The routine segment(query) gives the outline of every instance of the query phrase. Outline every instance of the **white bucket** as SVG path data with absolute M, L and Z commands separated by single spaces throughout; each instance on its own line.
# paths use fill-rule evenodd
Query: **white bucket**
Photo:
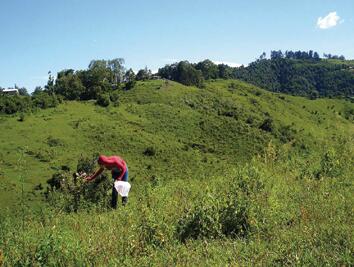
M 123 197 L 128 197 L 129 192 L 131 187 L 130 183 L 125 181 L 115 181 L 114 184 L 115 189 L 116 189 L 120 196 L 121 195 Z

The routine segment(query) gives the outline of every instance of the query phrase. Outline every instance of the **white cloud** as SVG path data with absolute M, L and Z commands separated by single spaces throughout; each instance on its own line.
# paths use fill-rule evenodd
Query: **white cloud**
M 236 63 L 234 62 L 218 61 L 213 61 L 215 64 L 220 65 L 218 64 L 223 64 L 227 65 L 231 67 L 239 67 L 243 64 Z
M 337 14 L 336 12 L 330 12 L 328 15 L 323 18 L 321 17 L 318 18 L 317 23 L 317 27 L 321 29 L 327 29 L 336 26 L 340 20 L 340 18 Z

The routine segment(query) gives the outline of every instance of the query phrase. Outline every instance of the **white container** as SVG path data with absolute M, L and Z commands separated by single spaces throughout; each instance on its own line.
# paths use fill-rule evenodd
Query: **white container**
M 114 184 L 115 189 L 116 189 L 120 196 L 121 195 L 123 197 L 128 197 L 129 192 L 131 187 L 130 183 L 125 181 L 115 181 Z

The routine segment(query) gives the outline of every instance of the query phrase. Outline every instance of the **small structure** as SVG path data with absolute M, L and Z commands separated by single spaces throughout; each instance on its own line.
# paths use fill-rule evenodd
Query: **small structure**
M 1 91 L 2 94 L 11 95 L 17 95 L 19 94 L 18 89 L 8 88 L 10 89 L 5 89 Z
M 160 80 L 161 78 L 162 77 L 156 74 L 153 74 L 151 77 L 152 80 Z

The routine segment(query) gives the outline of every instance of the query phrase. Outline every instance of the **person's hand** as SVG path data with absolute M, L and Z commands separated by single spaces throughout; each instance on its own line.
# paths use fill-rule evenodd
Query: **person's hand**
M 89 176 L 85 176 L 87 177 L 83 177 L 83 178 L 85 182 L 89 182 L 92 178 Z

